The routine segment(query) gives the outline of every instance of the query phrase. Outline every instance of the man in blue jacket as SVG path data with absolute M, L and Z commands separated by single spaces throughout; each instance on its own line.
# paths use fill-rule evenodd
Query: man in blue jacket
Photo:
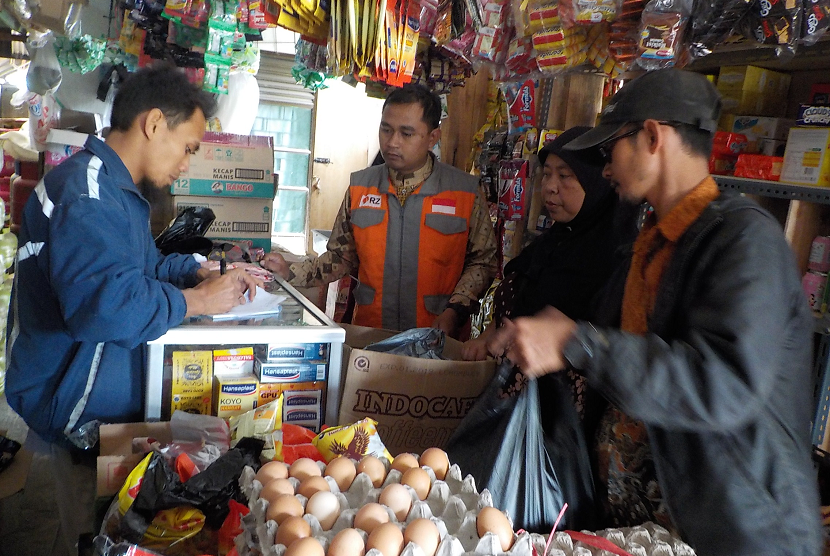
M 810 422 L 814 408 L 811 341 L 813 324 L 792 252 L 776 219 L 749 199 L 719 191 L 707 168 L 721 105 L 718 92 L 703 75 L 675 69 L 652 71 L 624 85 L 604 111 L 598 126 L 564 147 L 601 154 L 605 162 L 604 173 L 624 199 L 648 202 L 653 208 L 633 246 L 630 261 L 612 278 L 595 322 L 574 322 L 553 307 L 504 327 L 489 346 L 494 353 L 504 353 L 531 377 L 572 367 L 609 402 L 597 411 L 596 441 L 599 493 L 604 499 L 606 526 L 632 525 L 647 520 L 660 522 L 681 535 L 700 556 L 815 556 L 821 553 L 818 488 L 810 456 Z
M 142 421 L 144 404 L 145 342 L 156 339 L 190 315 L 222 313 L 244 302 L 245 291 L 253 293 L 258 282 L 240 270 L 213 276 L 190 255 L 159 255 L 149 229 L 149 206 L 136 184 L 167 188 L 188 167 L 190 155 L 200 147 L 207 117 L 216 109 L 212 97 L 188 82 L 183 72 L 173 67 L 159 66 L 139 71 L 123 84 L 113 104 L 111 127 L 105 143 L 90 136 L 83 150 L 47 174 L 36 188 L 25 207 L 20 234 L 8 335 L 9 361 L 5 385 L 8 403 L 30 426 L 28 444 L 55 462 L 62 533 L 71 554 L 80 533 L 90 532 L 95 481 L 94 452 L 98 423 Z

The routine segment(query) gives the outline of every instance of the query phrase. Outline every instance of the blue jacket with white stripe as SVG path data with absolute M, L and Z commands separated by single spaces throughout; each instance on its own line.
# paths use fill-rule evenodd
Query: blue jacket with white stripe
M 158 337 L 183 320 L 187 307 L 180 288 L 194 286 L 199 265 L 191 255 L 160 256 L 149 230 L 149 204 L 140 194 L 123 162 L 111 148 L 96 138 L 89 138 L 83 150 L 50 172 L 37 186 L 24 208 L 8 328 L 6 393 L 9 404 L 35 432 L 48 441 L 67 445 L 82 425 L 96 420 L 106 423 L 142 420 L 144 403 L 145 343 Z

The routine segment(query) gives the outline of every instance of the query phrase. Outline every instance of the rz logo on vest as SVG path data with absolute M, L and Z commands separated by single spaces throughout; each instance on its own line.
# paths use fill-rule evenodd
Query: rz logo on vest
M 360 199 L 359 207 L 381 208 L 381 195 L 365 194 Z
M 368 372 L 370 364 L 369 359 L 364 356 L 360 356 L 355 359 L 354 364 L 356 370 L 362 372 Z

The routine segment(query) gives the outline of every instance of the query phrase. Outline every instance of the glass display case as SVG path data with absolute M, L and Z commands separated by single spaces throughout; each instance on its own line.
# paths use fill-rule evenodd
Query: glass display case
M 275 282 L 266 284 L 266 291 L 286 297 L 276 314 L 240 320 L 215 320 L 209 316 L 191 317 L 148 345 L 145 417 L 147 421 L 168 420 L 175 409 L 197 413 L 207 413 L 226 417 L 266 403 L 282 393 L 284 401 L 283 420 L 319 431 L 321 424 L 336 425 L 340 401 L 342 347 L 346 332 L 290 285 L 277 277 Z M 251 374 L 256 378 L 255 385 L 240 378 Z

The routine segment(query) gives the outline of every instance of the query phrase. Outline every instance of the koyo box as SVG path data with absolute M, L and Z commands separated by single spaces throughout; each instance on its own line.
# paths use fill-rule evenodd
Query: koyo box
M 328 359 L 328 343 L 281 344 L 267 344 L 266 360 L 269 362 L 278 362 L 286 360 L 306 360 L 323 361 Z
M 217 350 L 213 350 L 213 368 L 214 376 L 231 375 L 252 374 L 254 369 L 254 356 L 253 347 L 246 347 L 242 348 Z
M 327 364 L 303 361 L 269 362 L 260 360 L 258 357 L 255 364 L 255 370 L 257 378 L 263 383 L 272 382 L 307 382 L 322 381 L 326 380 L 327 368 Z
M 255 376 L 251 373 L 222 376 L 215 376 L 213 397 L 214 401 L 214 415 L 226 419 L 232 416 L 239 415 L 258 407 L 259 401 L 259 384 Z

